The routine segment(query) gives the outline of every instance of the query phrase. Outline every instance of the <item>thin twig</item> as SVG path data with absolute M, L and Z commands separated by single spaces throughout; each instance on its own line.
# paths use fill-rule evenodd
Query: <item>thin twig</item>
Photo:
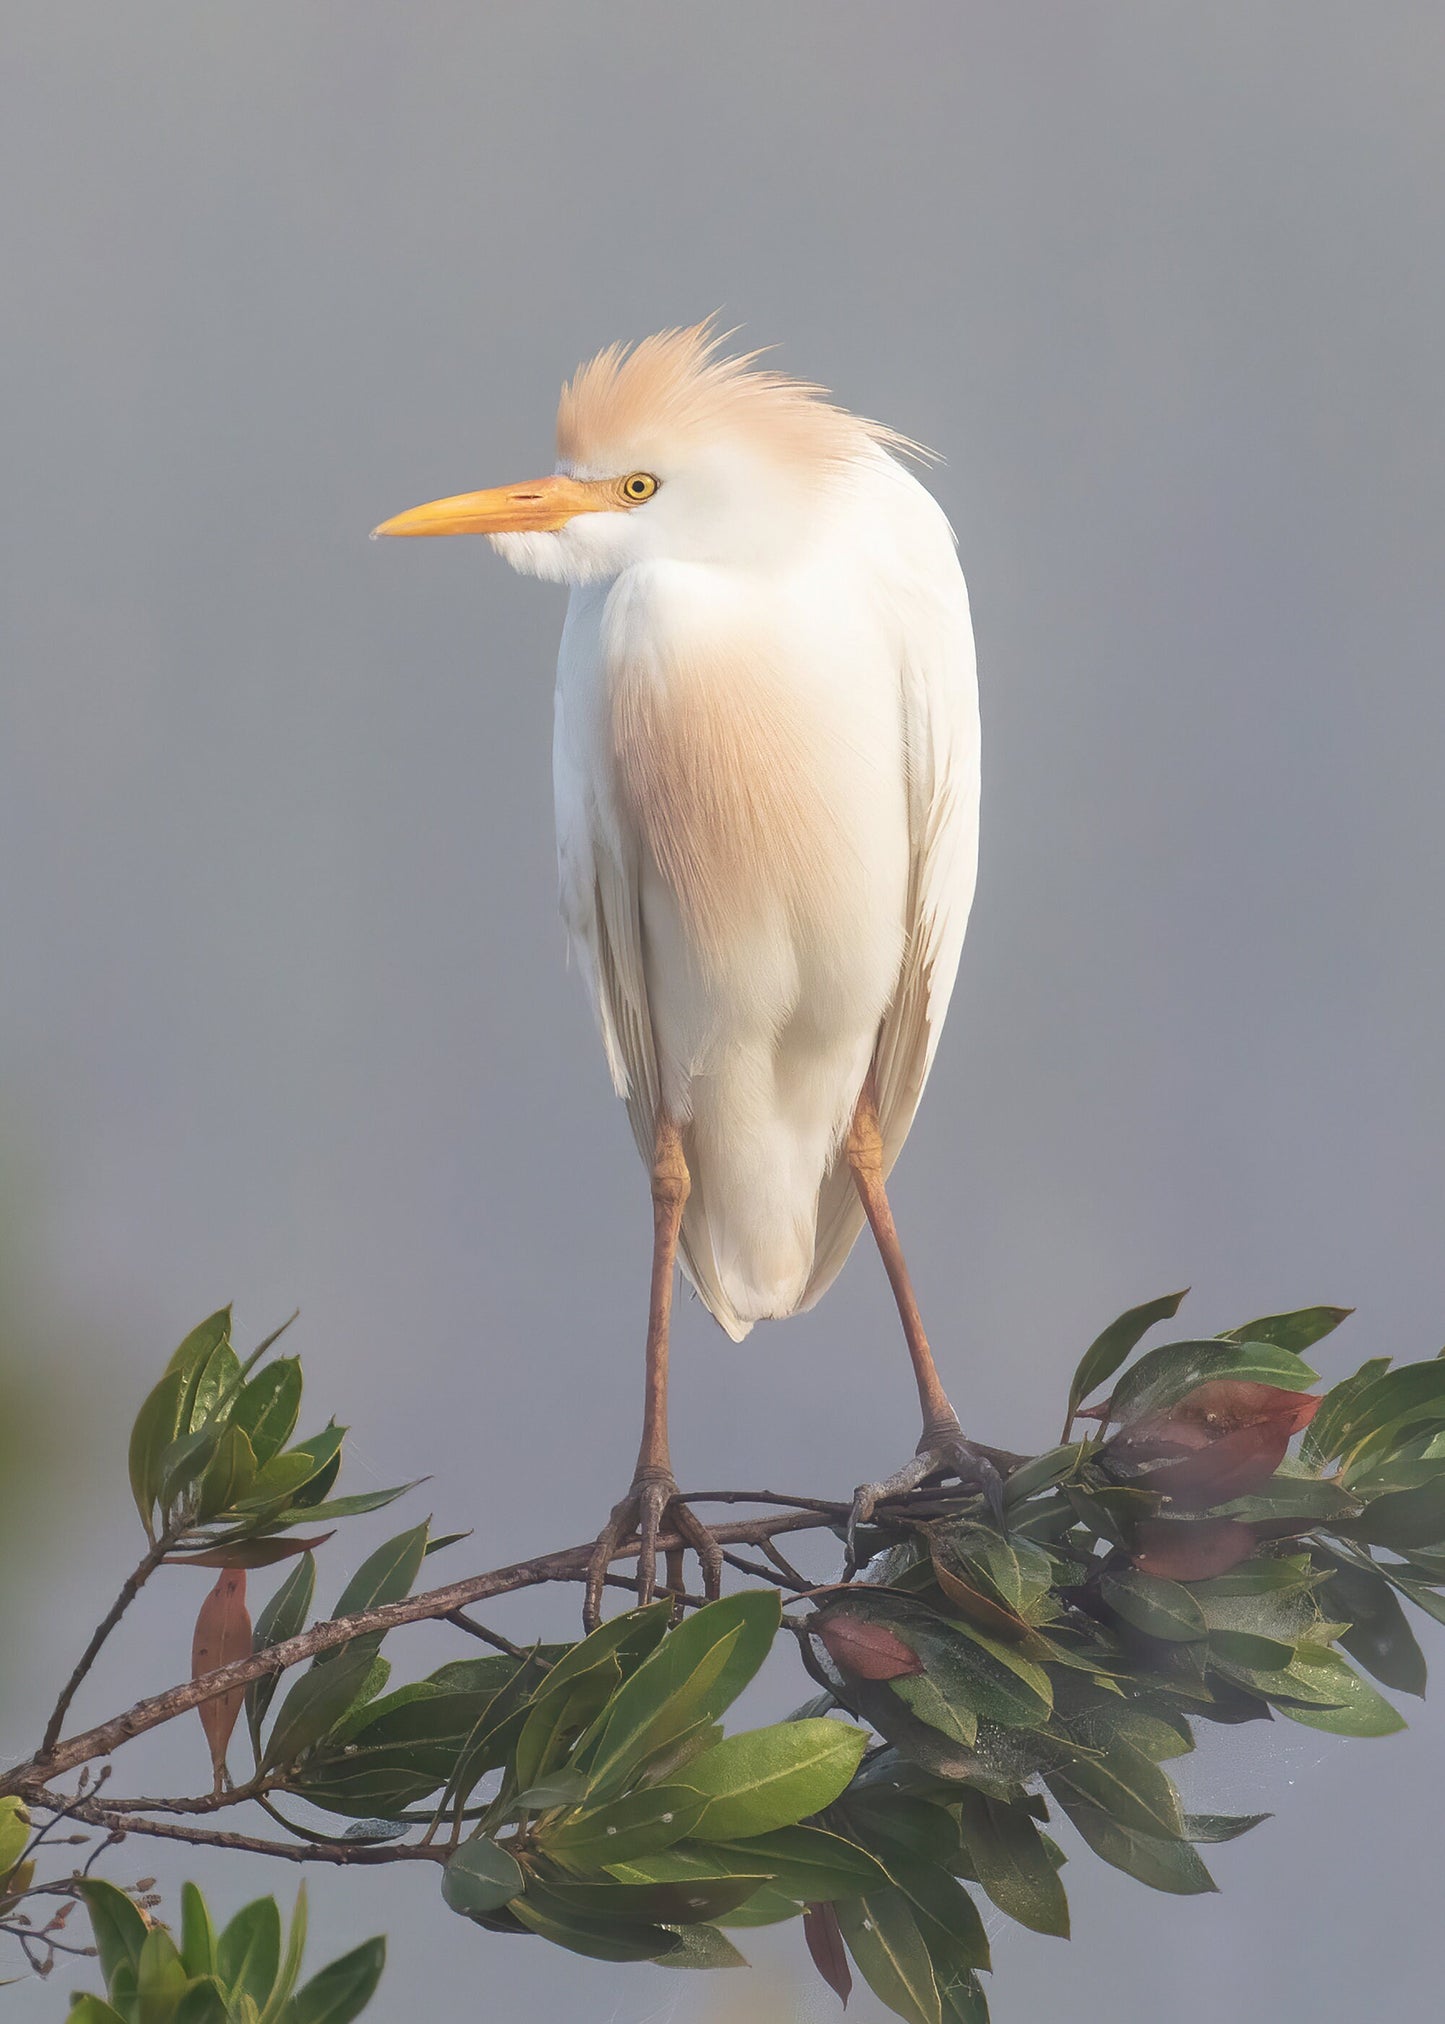
M 371 1844 L 339 1845 L 289 1844 L 231 1832 L 201 1829 L 178 1822 L 146 1819 L 114 1813 L 111 1808 L 85 1799 L 70 1808 L 73 1816 L 121 1835 L 138 1834 L 195 1845 L 231 1849 L 274 1856 L 293 1861 L 322 1861 L 334 1864 L 361 1866 L 401 1860 L 444 1861 L 443 1853 L 414 1844 L 378 1846 Z M 60 1795 L 37 1794 L 37 1804 L 61 1806 L 67 1804 Z
M 519 1660 L 526 1656 L 526 1650 L 471 1618 L 461 1608 L 449 1613 L 444 1620 L 452 1624 L 501 1653 Z
M 174 1543 L 174 1536 L 164 1531 L 127 1578 L 110 1610 L 97 1626 L 60 1695 L 47 1723 L 38 1757 L 43 1761 L 51 1755 L 60 1736 L 65 1717 L 76 1694 L 108 1637 L 145 1583 L 160 1564 Z

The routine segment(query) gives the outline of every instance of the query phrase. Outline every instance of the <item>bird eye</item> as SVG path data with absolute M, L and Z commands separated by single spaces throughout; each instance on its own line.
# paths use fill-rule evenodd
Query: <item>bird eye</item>
M 623 482 L 622 491 L 630 503 L 641 503 L 651 498 L 658 489 L 659 481 L 653 476 L 646 473 L 639 472 L 629 475 Z

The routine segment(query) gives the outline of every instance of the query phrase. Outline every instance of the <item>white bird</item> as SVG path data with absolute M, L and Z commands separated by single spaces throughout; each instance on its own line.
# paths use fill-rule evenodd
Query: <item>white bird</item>
M 886 1483 L 860 1488 L 854 1517 L 868 1516 L 879 1497 L 944 1472 L 987 1483 L 987 1455 L 968 1444 L 935 1369 L 888 1205 L 884 1180 L 907 1135 L 937 1048 L 971 905 L 977 865 L 979 730 L 970 606 L 944 513 L 900 458 L 915 446 L 833 404 L 820 389 L 723 353 L 707 323 L 602 351 L 562 389 L 552 476 L 428 503 L 382 524 L 380 535 L 484 534 L 515 569 L 570 586 L 557 670 L 554 773 L 561 907 L 592 997 L 611 1074 L 652 1177 L 654 1232 L 644 1426 L 634 1482 L 597 1541 L 586 1613 L 595 1622 L 607 1565 L 636 1533 L 640 1600 L 654 1592 L 656 1544 L 665 1520 L 699 1552 L 710 1593 L 721 1565 L 713 1538 L 677 1496 L 667 1437 L 668 1333 L 675 1259 L 728 1335 L 812 1307 L 838 1274 L 867 1216 L 899 1308 L 924 1411 L 917 1458 Z

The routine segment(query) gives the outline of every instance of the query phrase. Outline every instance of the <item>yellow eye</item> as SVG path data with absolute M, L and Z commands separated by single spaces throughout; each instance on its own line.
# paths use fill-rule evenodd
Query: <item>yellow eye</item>
M 654 476 L 638 471 L 625 478 L 622 485 L 623 494 L 630 504 L 641 503 L 651 498 L 658 491 L 659 482 Z

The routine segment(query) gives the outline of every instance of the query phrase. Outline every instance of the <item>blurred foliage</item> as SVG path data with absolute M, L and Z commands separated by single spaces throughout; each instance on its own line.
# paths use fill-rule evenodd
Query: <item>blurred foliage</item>
M 1267 1816 L 1187 1813 L 1166 1766 L 1194 1748 L 1198 1726 L 1282 1719 L 1343 1736 L 1382 1736 L 1403 1725 L 1385 1692 L 1423 1694 L 1426 1665 L 1402 1604 L 1445 1621 L 1445 1358 L 1396 1367 L 1380 1356 L 1322 1394 L 1306 1357 L 1348 1312 L 1325 1306 L 1261 1318 L 1218 1337 L 1139 1347 L 1180 1305 L 1175 1294 L 1122 1315 L 1084 1354 L 1069 1390 L 1062 1442 L 1009 1472 L 1000 1515 L 963 1489 L 924 1491 L 886 1507 L 866 1533 L 861 1576 L 801 1593 L 753 1585 L 671 1622 L 668 1600 L 619 1615 L 576 1643 L 492 1650 L 395 1688 L 374 1627 L 317 1654 L 284 1685 L 275 1673 L 202 1704 L 220 1805 L 256 1798 L 276 1825 L 302 1839 L 365 1846 L 368 1860 L 436 1861 L 445 1905 L 490 1935 L 538 1936 L 589 1958 L 691 1968 L 742 1966 L 745 1928 L 796 1920 L 812 1964 L 844 2001 L 856 1975 L 911 2024 L 986 2020 L 984 1901 L 1036 1933 L 1068 1936 L 1061 1822 L 1092 1855 L 1159 1891 L 1186 1896 L 1216 1889 L 1202 1850 L 1244 1834 Z M 402 1490 L 335 1496 L 344 1428 L 296 1440 L 303 1385 L 295 1357 L 236 1356 L 225 1309 L 188 1335 L 139 1412 L 130 1446 L 131 1484 L 153 1562 L 187 1560 L 220 1570 L 195 1626 L 195 1674 L 302 1634 L 311 1619 L 321 1526 L 378 1508 Z M 348 1994 L 324 2009 L 287 1983 L 274 1905 L 237 1916 L 266 1923 L 266 1992 L 226 1982 L 226 1935 L 211 1954 L 128 1920 L 126 1895 L 90 1879 L 75 1886 L 136 1944 L 101 1943 L 110 2007 L 88 1997 L 88 2023 L 118 2014 L 134 2024 L 295 2024 L 354 2015 Z M 722 1721 L 786 1625 L 819 1692 L 783 1722 L 729 1736 Z M 371 1552 L 335 1598 L 333 1620 L 409 1596 L 437 1539 L 423 1522 Z M 0 1813 L 0 1893 L 29 1888 L 24 1826 Z M 246 1605 L 246 1569 L 290 1561 L 252 1628 Z M 363 1949 L 325 1972 L 369 1996 L 381 1958 Z M 226 1760 L 243 1711 L 252 1769 L 235 1783 Z M 289 1819 L 283 1801 L 344 1821 L 330 1835 Z M 185 1931 L 210 1931 L 188 1896 Z
M 112 1884 L 90 1877 L 77 1886 L 89 1915 L 107 1998 L 78 1993 L 68 2013 L 69 2024 L 349 2024 L 366 2008 L 377 1987 L 385 1960 L 385 1942 L 375 1938 L 342 1956 L 298 1987 L 307 1929 L 306 1888 L 299 1891 L 288 1931 L 273 1896 L 247 1904 L 218 1933 L 201 1892 L 190 1882 L 182 1887 L 180 1940 Z

